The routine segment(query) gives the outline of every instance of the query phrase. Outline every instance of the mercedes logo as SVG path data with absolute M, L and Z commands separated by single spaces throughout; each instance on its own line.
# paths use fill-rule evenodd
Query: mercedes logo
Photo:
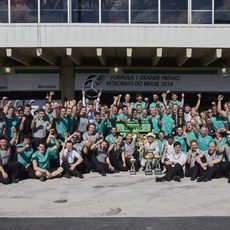
M 89 79 L 83 83 L 82 90 L 85 91 L 86 98 L 87 97 L 91 99 L 93 99 L 97 98 L 98 94 L 102 92 L 102 89 L 99 81 L 95 79 L 91 78 L 93 79 Z

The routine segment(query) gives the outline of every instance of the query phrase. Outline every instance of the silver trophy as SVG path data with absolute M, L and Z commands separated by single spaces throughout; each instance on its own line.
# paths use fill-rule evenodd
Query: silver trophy
M 155 165 L 155 169 L 154 174 L 157 175 L 162 175 L 162 172 L 160 162 L 161 158 L 159 154 L 155 154 L 154 157 L 156 162 Z
M 84 91 L 87 98 L 92 99 L 96 99 L 102 92 L 102 90 L 100 82 L 95 78 L 91 78 L 87 80 L 83 83 L 82 87 L 82 91 Z
M 152 175 L 153 174 L 152 169 L 152 165 L 151 165 L 153 157 L 153 154 L 152 153 L 148 153 L 145 157 L 146 161 L 147 159 L 145 171 L 145 175 Z
M 135 166 L 136 159 L 132 158 L 130 160 L 131 164 L 130 173 L 130 175 L 136 175 L 136 171 Z

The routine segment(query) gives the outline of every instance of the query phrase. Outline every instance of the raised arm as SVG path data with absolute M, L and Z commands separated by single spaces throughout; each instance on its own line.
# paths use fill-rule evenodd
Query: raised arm
M 227 117 L 227 115 L 226 111 L 222 110 L 221 106 L 222 108 L 222 101 L 224 98 L 224 96 L 223 95 L 219 95 L 218 98 L 217 110 L 219 114 L 220 113 L 223 117 Z
M 17 140 L 17 132 L 15 127 L 12 127 L 11 129 L 13 133 L 13 137 L 10 142 L 10 144 L 11 146 L 15 145 L 15 144 Z
M 16 109 L 18 104 L 20 100 L 15 100 L 14 105 L 15 110 Z
M 95 150 L 97 146 L 103 142 L 103 139 L 100 139 L 100 140 L 93 144 L 90 148 L 91 150 Z
M 4 96 L 1 101 L 1 103 L 0 107 L 3 109 L 5 105 L 5 101 L 7 100 L 7 97 Z
M 198 99 L 197 103 L 195 107 L 196 111 L 199 111 L 199 109 L 201 101 L 201 94 L 199 94 L 197 95 Z
M 56 137 L 52 135 L 49 135 L 51 136 L 49 137 L 55 141 L 55 145 L 50 149 L 52 153 L 53 152 L 56 151 L 60 146 L 60 145 Z
M 180 108 L 183 108 L 184 106 L 184 98 L 185 96 L 183 92 L 182 95 L 182 96 Z
M 82 104 L 85 108 L 86 107 L 86 103 L 85 92 L 86 91 L 82 90 Z
M 167 94 L 165 93 L 163 93 L 162 96 L 164 105 L 166 106 L 167 104 L 167 100 L 166 97 L 167 99 Z
M 117 106 L 121 105 L 120 104 L 120 101 L 122 96 L 121 93 L 119 96 L 118 94 Z

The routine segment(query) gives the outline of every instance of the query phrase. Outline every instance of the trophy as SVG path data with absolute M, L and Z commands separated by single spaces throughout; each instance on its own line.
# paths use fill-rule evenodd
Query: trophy
M 152 169 L 151 163 L 153 158 L 153 154 L 151 153 L 147 153 L 147 155 L 145 157 L 146 161 L 147 159 L 145 171 L 145 175 L 152 175 L 153 174 Z
M 131 164 L 130 175 L 136 175 L 135 165 L 134 165 L 136 161 L 136 159 L 132 158 L 130 160 Z
M 85 81 L 82 86 L 82 90 L 85 92 L 85 96 L 90 99 L 96 99 L 102 92 L 101 84 L 100 83 L 97 79 L 93 77 L 94 78 L 90 78 Z
M 162 172 L 160 164 L 160 160 L 161 158 L 159 154 L 155 154 L 154 157 L 156 161 L 155 168 L 155 170 L 154 174 L 157 175 L 162 175 Z

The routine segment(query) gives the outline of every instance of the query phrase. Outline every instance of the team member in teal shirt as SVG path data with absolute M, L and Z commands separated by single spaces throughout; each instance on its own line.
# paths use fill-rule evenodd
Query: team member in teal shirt
M 222 129 L 217 129 L 215 133 L 216 135 L 216 136 L 214 139 L 215 144 L 216 142 L 217 150 L 219 149 L 222 149 L 223 147 L 227 142 L 227 138 L 225 137 L 223 137 L 221 130 Z
M 152 131 L 154 134 L 158 134 L 160 130 L 159 125 L 160 116 L 157 114 L 156 115 L 156 110 L 155 108 L 151 108 L 150 111 L 150 123 L 152 127 Z
M 128 108 L 127 106 L 123 106 L 123 110 L 122 108 L 123 113 L 122 113 L 117 116 L 117 120 L 115 121 L 120 122 L 125 122 L 129 121 L 129 117 Z
M 183 133 L 183 127 L 179 126 L 178 126 L 176 130 L 177 135 L 174 138 L 174 142 L 180 142 L 181 146 L 181 150 L 182 152 L 187 154 L 187 136 L 186 132 L 184 136 Z
M 19 174 L 20 179 L 35 178 L 34 169 L 33 171 L 32 163 L 32 159 L 33 149 L 31 145 L 29 137 L 25 137 L 27 136 L 23 137 L 23 142 L 17 145 L 16 148 L 17 158 L 19 165 Z
M 105 139 L 108 143 L 109 145 L 115 143 L 117 138 L 117 128 L 116 127 L 112 127 L 111 132 L 111 134 L 107 135 Z
M 61 149 L 59 148 L 61 147 L 58 148 L 52 152 L 51 152 L 49 157 L 50 159 L 50 166 L 51 170 L 54 169 L 58 168 L 60 164 L 59 159 L 59 153 Z M 55 129 L 50 129 L 50 132 L 47 138 L 46 143 L 47 147 L 50 148 L 54 147 L 56 144 L 54 140 L 54 139 L 51 138 L 52 135 L 58 140 L 59 144 L 59 146 L 61 146 L 63 142 L 62 140 L 58 139 L 57 138 L 57 134 Z
M 166 135 L 171 134 L 174 127 L 174 119 L 173 119 L 171 114 L 170 107 L 168 104 L 165 108 L 165 113 L 162 114 L 160 125 L 161 123 L 162 127 L 161 129 L 165 132 Z
M 163 153 L 163 149 L 164 145 L 166 142 L 164 130 L 163 132 L 162 130 L 159 132 L 158 139 L 156 139 L 156 141 L 158 145 L 159 149 L 159 153 L 162 158 Z
M 105 134 L 106 126 L 106 118 L 101 116 L 100 112 L 96 112 L 95 114 L 95 118 L 93 122 L 91 123 L 94 123 L 96 127 L 95 131 L 100 135 L 104 135 Z
M 46 102 L 44 106 L 45 112 L 46 112 L 45 119 L 45 120 L 50 122 L 50 118 L 54 117 L 53 116 L 53 113 L 52 106 L 50 102 Z
M 198 133 L 198 138 L 197 138 L 199 149 L 202 151 L 207 151 L 209 146 L 209 144 L 212 140 L 213 142 L 213 138 L 207 134 L 208 131 L 206 127 L 202 127 L 199 134 Z
M 116 105 L 112 105 L 110 109 L 110 118 L 109 116 L 110 120 L 111 127 L 109 128 L 115 127 L 116 126 L 116 122 L 118 115 L 118 107 Z
M 13 106 L 9 106 L 7 114 L 5 118 L 6 122 L 6 134 L 9 141 L 12 139 L 14 134 L 12 130 L 12 127 L 16 127 L 19 119 L 18 118 L 15 113 L 15 108 Z
M 213 114 L 210 118 L 211 123 L 212 127 L 215 131 L 218 129 L 225 129 L 225 124 L 229 123 L 227 122 L 229 121 L 220 114 Z
M 178 99 L 178 95 L 176 93 L 172 93 L 171 96 L 171 101 L 170 99 L 169 104 L 171 107 L 175 104 L 177 104 L 179 108 L 183 107 L 184 101 L 183 103 L 184 99 L 184 95 L 182 92 L 182 99 L 181 103 Z
M 33 167 L 35 172 L 35 176 L 41 180 L 41 181 L 45 181 L 47 179 L 53 178 L 58 176 L 63 172 L 63 168 L 61 167 L 51 172 L 50 167 L 50 154 L 59 148 L 59 143 L 55 136 L 52 135 L 49 137 L 55 141 L 55 146 L 46 149 L 46 147 L 43 143 L 39 144 L 38 149 L 37 151 L 33 153 L 32 157 L 33 163 Z
M 148 113 L 147 109 L 143 109 L 141 114 L 140 115 L 140 119 L 141 123 L 149 123 L 150 117 L 149 115 L 148 117 Z
M 186 124 L 186 132 L 190 143 L 192 140 L 197 140 L 198 133 L 195 128 L 193 128 L 192 124 L 189 120 Z
M 159 101 L 159 96 L 157 94 L 153 94 L 153 102 L 149 105 L 149 109 L 154 108 L 157 106 L 159 106 L 162 110 L 164 108 L 164 104 L 163 103 Z
M 70 133 L 71 129 L 70 124 L 71 126 L 71 122 L 70 120 L 71 118 L 67 116 L 67 109 L 64 107 L 63 106 L 60 110 L 61 115 L 59 116 L 56 114 L 58 113 L 57 109 L 54 109 L 54 113 L 53 115 L 58 137 L 59 138 L 63 140 L 64 140 L 66 133 Z
M 141 105 L 142 109 L 146 108 L 146 102 L 142 101 L 142 95 L 141 94 L 137 94 L 136 97 L 137 102 L 134 103 L 133 108 L 136 109 L 137 105 Z

